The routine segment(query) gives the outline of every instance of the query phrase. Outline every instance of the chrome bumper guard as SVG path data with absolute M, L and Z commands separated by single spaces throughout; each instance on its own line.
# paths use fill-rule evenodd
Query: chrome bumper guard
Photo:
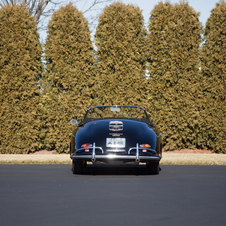
M 139 145 L 137 142 L 136 147 L 133 147 L 129 149 L 128 153 L 129 155 L 131 151 L 135 149 L 136 151 L 136 162 L 140 162 L 139 150 L 147 149 L 147 150 L 151 152 L 151 153 L 156 155 L 157 154 L 155 150 L 149 148 L 139 147 Z
M 104 154 L 104 149 L 103 151 L 102 147 L 98 147 L 98 145 L 96 148 L 95 141 L 92 146 L 88 148 L 86 147 L 81 148 L 75 151 L 75 153 L 79 152 L 86 149 L 92 149 L 92 153 L 91 158 L 90 158 L 90 155 L 75 155 L 72 156 L 72 159 L 77 159 L 77 157 L 81 156 L 80 158 L 79 158 L 80 160 L 82 156 L 83 156 L 84 158 L 85 157 L 89 156 L 89 159 L 91 159 L 92 162 L 95 162 L 96 160 L 96 156 L 95 158 L 96 154 L 96 149 L 99 150 L 101 150 L 102 154 Z

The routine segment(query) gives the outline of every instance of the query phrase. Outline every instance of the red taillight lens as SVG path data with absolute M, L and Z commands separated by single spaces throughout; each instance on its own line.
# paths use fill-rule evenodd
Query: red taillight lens
M 82 147 L 91 147 L 93 145 L 89 144 L 83 144 Z
M 89 148 L 87 148 L 93 146 L 90 144 L 83 144 L 82 147 L 87 149 L 85 149 L 85 152 L 89 152 Z
M 150 146 L 149 144 L 141 144 L 140 147 L 147 148 L 151 147 Z M 142 152 L 147 152 L 147 150 L 145 149 L 143 149 Z
M 146 147 L 147 148 L 151 146 L 148 144 L 141 144 L 140 147 Z

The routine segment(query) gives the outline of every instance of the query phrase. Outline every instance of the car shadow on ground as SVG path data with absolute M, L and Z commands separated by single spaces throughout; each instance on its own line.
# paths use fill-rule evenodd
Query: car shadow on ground
M 87 165 L 87 167 L 85 168 L 83 168 L 83 174 L 86 175 L 138 175 L 150 175 L 148 170 L 146 166 L 145 165 L 133 166 L 118 166 L 100 165 Z

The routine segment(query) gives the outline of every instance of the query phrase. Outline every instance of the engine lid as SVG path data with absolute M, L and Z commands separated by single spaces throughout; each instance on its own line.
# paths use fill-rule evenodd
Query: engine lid
M 125 134 L 141 134 L 145 123 L 136 121 L 123 119 L 123 120 L 118 119 L 116 120 L 111 120 L 105 119 L 107 120 L 101 120 L 93 122 L 91 124 L 89 128 L 92 133 L 95 134 L 102 134 L 115 132 L 115 133 L 119 132 Z

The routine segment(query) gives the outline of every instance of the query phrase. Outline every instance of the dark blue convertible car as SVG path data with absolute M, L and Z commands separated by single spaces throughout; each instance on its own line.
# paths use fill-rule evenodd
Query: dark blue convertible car
M 77 124 L 72 133 L 71 132 L 70 155 L 72 162 L 72 170 L 74 174 L 81 174 L 88 161 L 89 162 L 100 164 L 109 164 L 114 165 L 146 163 L 148 169 L 150 174 L 159 174 L 159 162 L 162 156 L 162 147 L 161 134 L 158 128 L 150 121 L 144 108 L 135 106 L 117 105 L 112 105 L 110 106 L 96 106 L 88 109 L 83 120 L 79 124 L 74 120 L 71 121 L 72 124 Z

